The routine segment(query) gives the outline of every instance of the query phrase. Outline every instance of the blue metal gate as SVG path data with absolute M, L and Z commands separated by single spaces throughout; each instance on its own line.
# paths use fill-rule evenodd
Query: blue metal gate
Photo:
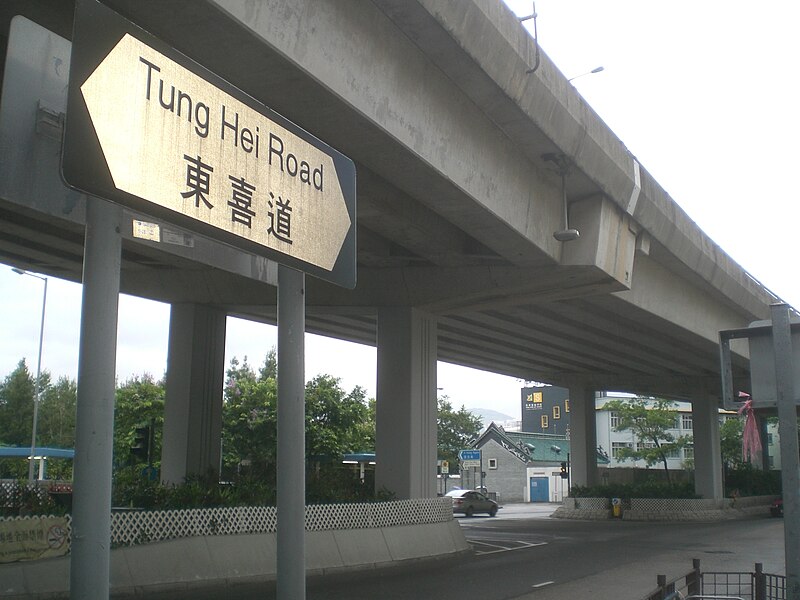
M 531 477 L 529 482 L 530 488 L 530 502 L 549 502 L 549 482 L 547 477 Z

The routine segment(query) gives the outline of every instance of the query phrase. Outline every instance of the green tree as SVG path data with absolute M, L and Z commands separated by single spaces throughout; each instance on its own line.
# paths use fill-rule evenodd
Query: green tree
M 267 356 L 263 365 L 256 374 L 245 358 L 241 364 L 235 357 L 228 368 L 224 393 L 223 416 L 223 477 L 230 479 L 254 478 L 274 487 L 276 479 L 277 441 L 277 416 L 280 409 L 277 396 L 277 365 L 275 353 L 271 351 Z M 318 375 L 305 385 L 305 452 L 309 475 L 313 480 L 313 485 L 306 489 L 312 495 L 323 497 L 329 487 L 340 485 L 343 475 L 336 470 L 341 467 L 340 458 L 345 453 L 367 451 L 374 448 L 374 402 L 367 402 L 363 388 L 357 387 L 348 393 L 341 387 L 339 379 L 329 375 Z
M 343 454 L 371 450 L 366 444 L 369 440 L 364 437 L 364 428 L 358 426 L 368 421 L 369 411 L 365 391 L 357 386 L 348 394 L 340 385 L 340 379 L 327 375 L 319 375 L 306 384 L 306 457 L 323 457 L 339 459 Z
M 42 392 L 40 405 L 38 411 L 37 434 L 37 445 L 50 447 L 70 449 L 74 448 L 75 442 L 76 409 L 77 403 L 77 386 L 75 381 L 66 377 L 60 377 L 55 384 L 50 385 Z M 52 458 L 47 461 L 47 478 L 66 480 L 72 479 L 73 460 L 67 459 Z
M 439 459 L 449 461 L 452 466 L 458 465 L 458 454 L 459 450 L 466 448 L 470 442 L 476 438 L 482 429 L 481 419 L 465 409 L 463 405 L 458 411 L 454 410 L 448 396 L 440 396 L 438 402 L 437 435 Z
M 38 422 L 37 426 L 39 443 L 44 446 L 60 448 L 74 448 L 75 440 L 76 411 L 77 401 L 77 385 L 75 380 L 64 377 L 60 377 L 55 384 L 49 386 L 41 395 L 41 400 L 38 412 Z
M 164 406 L 165 390 L 163 381 L 156 381 L 150 374 L 135 376 L 116 389 L 116 400 L 114 418 L 114 452 L 115 462 L 119 467 L 133 462 L 129 451 L 134 442 L 136 427 L 153 426 L 153 446 L 151 450 L 151 460 L 156 464 L 160 464 L 162 434 L 164 418 Z
M 274 484 L 276 477 L 275 473 L 277 442 L 277 383 L 274 376 L 270 376 L 267 369 L 262 370 L 263 377 L 259 378 L 247 362 L 247 357 L 241 364 L 234 356 L 227 371 L 223 407 L 223 439 L 222 446 L 224 475 L 231 478 L 243 474 L 242 469 L 248 474 L 266 479 Z
M 259 379 L 277 379 L 277 354 L 275 348 L 272 348 L 266 355 L 264 363 L 259 371 Z M 246 363 L 246 356 L 245 361 Z
M 659 399 L 632 398 L 624 400 L 620 399 L 610 401 L 605 405 L 604 409 L 617 413 L 619 419 L 615 431 L 632 431 L 637 441 L 635 447 L 620 449 L 618 456 L 621 460 L 644 460 L 649 467 L 662 461 L 668 484 L 670 480 L 667 460 L 668 456 L 690 443 L 692 438 L 688 436 L 674 436 L 669 430 L 674 429 L 678 413 L 674 408 L 675 404 L 669 400 Z
M 76 391 L 75 382 L 66 378 L 60 378 L 55 385 L 51 385 L 49 372 L 45 371 L 41 374 L 40 381 L 36 443 L 37 447 L 50 446 L 64 448 L 74 448 L 75 408 Z M 14 370 L 0 384 L 0 444 L 20 447 L 30 447 L 31 441 L 35 379 L 28 370 L 23 358 Z M 50 459 L 48 463 L 48 477 L 67 478 L 71 476 L 71 461 L 64 459 Z M 27 466 L 24 460 L 4 460 L 4 467 L 0 468 L 2 475 L 14 477 L 24 476 L 27 472 Z
M 19 447 L 30 446 L 33 416 L 33 403 L 35 388 L 35 379 L 29 371 L 25 359 L 21 359 L 14 370 L 0 384 L 0 444 Z M 43 372 L 40 379 L 40 396 L 49 384 L 49 373 Z
M 729 418 L 720 426 L 720 441 L 722 462 L 725 470 L 738 468 L 742 465 L 743 419 L 739 418 Z

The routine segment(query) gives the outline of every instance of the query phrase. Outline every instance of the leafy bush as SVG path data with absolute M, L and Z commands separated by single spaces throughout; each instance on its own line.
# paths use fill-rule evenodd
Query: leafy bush
M 245 476 L 230 482 L 219 483 L 214 473 L 192 477 L 178 485 L 164 485 L 157 481 L 152 481 L 142 476 L 139 468 L 126 468 L 115 474 L 112 504 L 117 507 L 132 507 L 151 510 L 240 506 L 274 506 L 276 502 L 276 489 L 274 483 L 260 478 Z M 329 465 L 309 474 L 306 489 L 306 502 L 310 504 L 385 501 L 393 498 L 393 494 L 385 490 L 375 491 L 371 472 L 367 472 L 368 476 L 364 483 L 348 471 Z
M 573 486 L 570 491 L 570 495 L 574 497 L 588 497 L 611 498 L 617 497 L 626 499 L 635 498 L 685 498 L 694 499 L 700 497 L 695 493 L 693 483 L 685 482 L 668 484 L 664 482 L 652 480 L 634 484 L 615 484 L 591 486 Z
M 781 494 L 781 471 L 756 469 L 748 463 L 743 463 L 735 469 L 727 470 L 725 476 L 726 496 L 734 495 L 743 496 L 776 495 Z

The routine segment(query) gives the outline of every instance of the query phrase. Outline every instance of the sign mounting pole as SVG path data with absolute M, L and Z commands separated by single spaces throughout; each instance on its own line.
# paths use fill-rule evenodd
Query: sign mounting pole
M 306 599 L 305 578 L 305 421 L 304 364 L 305 300 L 304 296 L 305 274 L 285 266 L 278 265 L 278 403 L 277 498 L 277 600 L 302 600 Z
M 351 290 L 356 284 L 356 175 L 353 161 L 257 100 L 95 0 L 76 0 L 67 113 L 62 154 L 62 173 L 65 181 L 79 190 L 188 229 L 247 253 L 269 258 L 279 264 L 278 307 L 278 597 L 282 600 L 305 599 L 305 404 L 304 393 L 305 273 Z M 92 574 L 87 555 L 73 554 L 73 563 L 82 565 L 71 578 L 76 591 L 78 578 L 86 577 L 83 587 L 99 595 L 72 594 L 75 598 L 108 598 L 108 528 L 103 524 L 105 545 Z M 75 498 L 81 511 L 101 515 L 110 509 L 111 432 L 104 425 L 100 431 L 109 435 L 108 446 L 97 448 L 102 476 L 86 477 L 99 491 L 97 499 Z M 99 344 L 86 352 L 82 338 L 81 361 L 105 350 L 104 358 L 115 354 Z M 106 371 L 113 385 L 115 365 L 99 361 Z M 119 251 L 117 247 L 116 286 L 106 286 L 119 292 Z M 78 456 L 76 452 L 76 491 L 78 486 Z M 105 478 L 106 460 L 109 466 L 107 491 Z M 105 578 L 104 587 L 95 581 L 99 575 Z
M 98 198 L 88 197 L 87 202 L 77 395 L 77 405 L 70 569 L 70 598 L 84 600 L 105 600 L 109 598 L 113 432 L 118 307 L 121 254 L 120 224 L 123 210 Z
M 776 393 L 779 425 L 783 498 L 784 508 L 785 566 L 787 600 L 800 600 L 800 526 L 797 521 L 800 516 L 800 460 L 798 456 L 797 417 L 792 365 L 792 355 L 791 332 L 788 305 L 782 303 L 771 305 L 775 367 Z

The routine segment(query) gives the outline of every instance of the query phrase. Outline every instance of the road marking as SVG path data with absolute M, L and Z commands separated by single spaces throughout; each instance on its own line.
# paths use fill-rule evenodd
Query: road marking
M 546 542 L 533 543 L 514 540 L 509 541 L 493 540 L 489 541 L 475 540 L 469 540 L 469 543 L 472 545 L 476 555 L 482 555 L 506 552 L 545 545 L 548 543 Z M 479 545 L 487 547 L 492 549 L 480 550 L 475 547 Z
M 531 586 L 534 588 L 541 588 L 552 584 L 556 582 L 553 581 L 547 581 Z

